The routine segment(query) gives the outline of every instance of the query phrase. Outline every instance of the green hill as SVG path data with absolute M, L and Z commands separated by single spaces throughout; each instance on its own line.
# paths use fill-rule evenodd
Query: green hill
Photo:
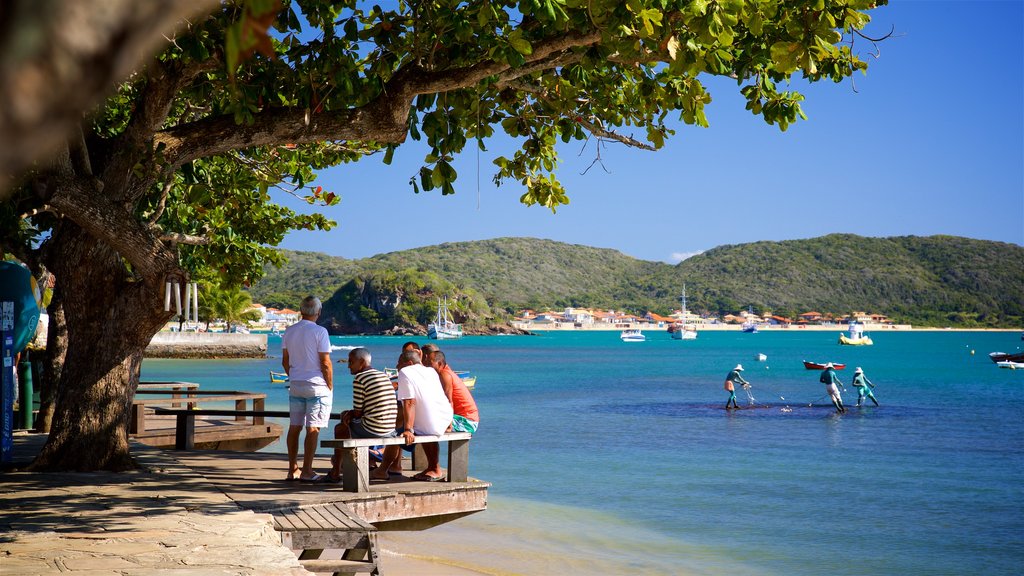
M 875 238 L 836 234 L 813 239 L 720 246 L 676 265 L 634 259 L 617 251 L 529 238 L 508 238 L 444 244 L 350 260 L 314 253 L 285 251 L 289 263 L 280 269 L 273 269 L 251 290 L 255 300 L 270 305 L 293 307 L 308 292 L 332 297 L 325 307 L 325 317 L 334 320 L 336 331 L 377 331 L 398 327 L 419 328 L 430 319 L 437 296 L 454 298 L 456 318 L 472 327 L 506 321 L 509 313 L 522 308 L 598 307 L 665 314 L 678 306 L 679 293 L 685 281 L 689 308 L 701 312 L 734 313 L 749 306 L 789 316 L 808 310 L 842 313 L 858 310 L 884 313 L 899 321 L 919 325 L 1020 327 L 1024 322 L 1024 246 L 948 236 Z

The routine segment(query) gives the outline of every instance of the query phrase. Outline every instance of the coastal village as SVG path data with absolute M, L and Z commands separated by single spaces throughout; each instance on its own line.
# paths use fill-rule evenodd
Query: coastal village
M 569 307 L 560 312 L 525 310 L 518 312 L 512 326 L 528 330 L 550 330 L 569 329 L 592 330 L 659 329 L 682 325 L 703 329 L 722 330 L 740 329 L 744 326 L 754 325 L 759 328 L 778 329 L 832 329 L 854 323 L 875 329 L 910 329 L 909 325 L 895 324 L 884 314 L 854 311 L 849 314 L 837 314 L 808 311 L 791 318 L 772 314 L 758 315 L 750 311 L 740 311 L 735 314 L 727 314 L 721 317 L 711 314 L 698 314 L 688 310 L 677 310 L 666 317 L 650 311 L 641 316 L 613 310 L 575 308 Z

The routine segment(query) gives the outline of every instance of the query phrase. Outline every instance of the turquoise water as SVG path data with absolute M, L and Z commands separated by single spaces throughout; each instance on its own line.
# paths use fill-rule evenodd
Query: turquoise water
M 920 332 L 873 333 L 874 347 L 837 346 L 838 332 L 702 332 L 697 341 L 672 341 L 665 332 L 648 332 L 647 343 L 621 343 L 616 332 L 559 333 L 527 337 L 468 337 L 442 344 L 453 367 L 475 371 L 482 424 L 472 444 L 471 475 L 493 482 L 491 511 L 452 523 L 450 530 L 462 530 L 456 550 L 470 565 L 483 566 L 500 555 L 501 573 L 542 573 L 545 556 L 575 566 L 566 573 L 703 574 L 1017 574 L 1024 563 L 1024 371 L 1001 370 L 987 359 L 988 351 L 1016 351 L 1023 344 L 1018 333 Z M 272 337 L 269 360 L 201 361 L 146 360 L 142 378 L 200 381 L 204 388 L 268 391 L 272 409 L 286 407 L 286 389 L 269 383 L 267 370 L 279 368 L 279 340 Z M 845 362 L 847 415 L 835 415 L 815 372 L 803 369 L 803 360 Z M 724 411 L 723 376 L 740 361 L 757 404 L 737 412 Z M 404 338 L 333 337 L 334 344 L 368 346 L 378 367 L 393 364 Z M 855 409 L 856 392 L 849 384 L 855 366 L 864 367 L 882 407 Z M 350 405 L 346 372 L 337 376 L 336 412 Z M 767 354 L 767 362 L 754 361 L 755 353 Z

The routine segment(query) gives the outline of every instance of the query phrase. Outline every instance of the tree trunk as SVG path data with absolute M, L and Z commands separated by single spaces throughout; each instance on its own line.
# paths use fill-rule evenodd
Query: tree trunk
M 124 470 L 134 466 L 129 453 L 128 425 L 143 352 L 152 337 L 171 316 L 163 310 L 162 278 L 138 280 L 129 273 L 123 260 L 110 248 L 70 223 L 54 234 L 53 261 L 46 263 L 60 283 L 67 329 L 67 352 L 57 391 L 57 400 L 48 441 L 32 466 L 33 470 Z
M 50 433 L 56 400 L 58 383 L 63 370 L 67 349 L 67 329 L 62 302 L 63 298 L 59 287 L 55 286 L 48 310 L 49 322 L 48 326 L 46 352 L 40 385 L 40 407 L 36 423 L 36 432 Z

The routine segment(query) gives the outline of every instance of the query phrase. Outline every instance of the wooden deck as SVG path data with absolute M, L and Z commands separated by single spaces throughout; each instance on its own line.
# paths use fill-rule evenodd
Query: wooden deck
M 417 530 L 432 527 L 486 509 L 489 483 L 472 478 L 464 482 L 424 482 L 413 480 L 409 460 L 405 461 L 406 473 L 402 476 L 393 476 L 389 482 L 372 482 L 368 492 L 354 493 L 343 491 L 340 484 L 289 482 L 285 480 L 287 472 L 287 456 L 282 454 L 228 452 L 220 451 L 174 451 L 174 457 L 200 474 L 243 508 L 278 515 L 278 511 L 296 508 L 307 509 L 313 506 L 342 505 L 358 519 L 381 530 Z M 324 474 L 330 467 L 329 456 L 317 456 L 313 468 Z

